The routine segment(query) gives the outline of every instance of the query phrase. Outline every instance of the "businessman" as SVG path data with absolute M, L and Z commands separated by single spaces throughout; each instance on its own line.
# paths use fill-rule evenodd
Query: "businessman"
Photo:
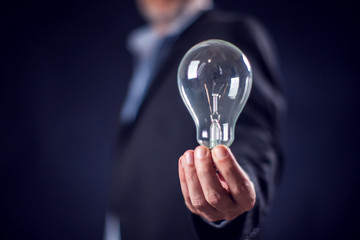
M 255 236 L 264 217 L 267 213 L 279 178 L 282 162 L 281 148 L 279 142 L 279 122 L 284 109 L 284 100 L 279 81 L 279 71 L 272 43 L 263 27 L 250 17 L 218 11 L 210 0 L 136 0 L 140 12 L 149 24 L 134 31 L 130 34 L 127 47 L 134 60 L 133 74 L 126 93 L 120 115 L 119 146 L 118 163 L 114 172 L 114 184 L 111 205 L 105 221 L 105 239 L 248 239 Z M 177 87 L 177 68 L 182 57 L 194 44 L 209 39 L 221 39 L 231 42 L 241 49 L 248 58 L 253 70 L 253 87 L 248 101 L 236 125 L 235 140 L 230 149 L 221 145 L 210 150 L 203 146 L 198 146 L 195 137 L 195 126 L 179 95 Z

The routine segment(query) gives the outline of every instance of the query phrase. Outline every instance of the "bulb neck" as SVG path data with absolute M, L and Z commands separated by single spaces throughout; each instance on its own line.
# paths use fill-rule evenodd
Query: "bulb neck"
M 213 120 L 210 127 L 210 144 L 209 148 L 211 149 L 216 146 L 221 144 L 221 143 L 222 132 L 221 127 L 218 120 Z
M 212 112 L 210 116 L 212 122 L 210 128 L 210 149 L 216 146 L 217 145 L 221 144 L 222 134 L 220 123 L 219 124 L 220 119 L 220 115 L 218 112 L 218 100 L 220 97 L 220 95 L 218 94 L 213 93 L 212 95 L 213 101 Z

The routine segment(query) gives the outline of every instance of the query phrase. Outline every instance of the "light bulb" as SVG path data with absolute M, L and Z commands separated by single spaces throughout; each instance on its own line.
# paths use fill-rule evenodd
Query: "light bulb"
M 234 139 L 234 131 L 236 122 L 249 96 L 252 84 L 252 72 L 250 64 L 248 60 L 241 50 L 232 44 L 222 40 L 208 40 L 197 44 L 190 49 L 182 59 L 178 69 L 178 85 L 181 96 L 195 123 L 197 134 L 196 134 L 198 143 L 211 149 L 217 145 L 221 144 L 230 147 Z

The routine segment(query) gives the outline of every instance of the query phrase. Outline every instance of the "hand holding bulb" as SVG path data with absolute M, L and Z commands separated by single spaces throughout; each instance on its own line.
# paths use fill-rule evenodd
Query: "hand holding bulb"
M 189 210 L 195 214 L 199 215 L 210 221 L 231 220 L 253 208 L 256 196 L 253 184 L 250 180 L 245 171 L 240 167 L 235 158 L 229 149 L 223 145 L 218 145 L 211 150 L 204 146 L 199 146 L 194 150 L 188 150 L 179 158 L 179 175 L 181 188 L 185 203 Z M 218 171 L 214 168 L 214 164 Z
M 187 150 L 179 159 L 179 175 L 181 188 L 186 204 L 190 211 L 210 221 L 231 220 L 254 207 L 256 196 L 254 186 L 246 173 L 237 162 L 229 147 L 234 140 L 234 132 L 235 124 L 249 96 L 252 82 L 252 73 L 250 65 L 244 54 L 236 46 L 221 40 L 209 40 L 200 43 L 191 48 L 181 61 L 178 72 L 178 82 L 179 90 L 185 104 L 194 120 L 197 131 L 197 139 L 200 145 L 194 150 Z

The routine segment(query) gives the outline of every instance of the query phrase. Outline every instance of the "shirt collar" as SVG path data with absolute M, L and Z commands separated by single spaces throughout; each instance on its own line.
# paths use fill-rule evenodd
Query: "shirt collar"
M 174 37 L 178 36 L 190 25 L 205 11 L 212 9 L 212 5 L 194 10 L 184 11 L 180 16 L 173 20 L 170 24 L 169 30 L 166 34 L 162 36 L 158 36 L 152 29 L 148 24 L 144 26 L 134 30 L 130 34 L 127 41 L 127 47 L 130 52 L 140 57 L 148 57 L 158 46 L 166 37 Z

